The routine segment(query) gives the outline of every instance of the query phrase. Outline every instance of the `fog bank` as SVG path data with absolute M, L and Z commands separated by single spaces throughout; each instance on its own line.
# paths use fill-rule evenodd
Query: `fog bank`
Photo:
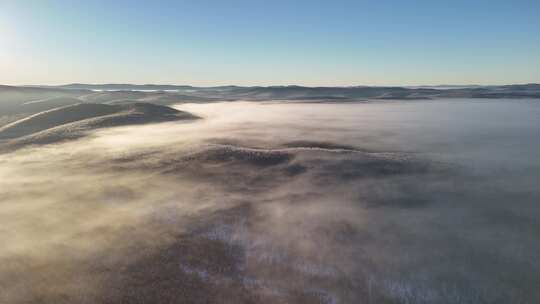
M 26 147 L 0 156 L 0 220 L 2 224 L 0 259 L 0 302 L 15 303 L 359 303 L 535 303 L 540 300 L 539 221 L 540 143 L 535 136 L 540 130 L 540 103 L 534 100 L 452 100 L 333 104 L 303 104 L 236 102 L 176 105 L 177 109 L 202 117 L 198 120 L 100 129 L 83 138 L 56 144 Z

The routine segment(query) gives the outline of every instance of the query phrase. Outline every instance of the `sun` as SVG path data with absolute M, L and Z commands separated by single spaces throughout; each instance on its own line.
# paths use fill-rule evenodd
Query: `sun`
M 8 24 L 5 19 L 4 17 L 3 19 L 1 14 L 0 16 L 0 54 L 4 53 L 6 48 L 7 48 L 8 44 L 12 38 L 11 31 L 9 28 Z
M 15 28 L 11 22 L 10 23 L 10 18 L 5 18 L 4 14 L 0 13 L 0 61 L 6 61 L 10 54 L 13 54 L 13 50 L 17 44 L 17 37 L 15 33 Z

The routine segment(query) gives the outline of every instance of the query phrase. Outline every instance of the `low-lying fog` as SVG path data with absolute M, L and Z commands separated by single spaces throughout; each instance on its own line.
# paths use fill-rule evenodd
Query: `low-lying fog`
M 103 129 L 81 139 L 53 145 L 26 148 L 0 155 L 0 303 L 540 303 L 540 186 L 540 102 L 536 100 L 455 100 L 327 104 L 321 103 L 260 103 L 238 102 L 179 105 L 175 108 L 201 116 L 200 120 Z

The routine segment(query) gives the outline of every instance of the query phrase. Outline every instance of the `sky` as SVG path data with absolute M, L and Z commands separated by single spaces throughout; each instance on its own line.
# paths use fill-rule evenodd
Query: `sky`
M 0 0 L 0 84 L 131 83 L 183 84 L 207 86 L 212 85 L 298 85 L 321 86 L 378 85 L 500 84 L 540 82 L 540 1 L 389 1 L 320 1 L 314 0 L 276 1 L 248 0 L 146 1 L 106 1 Z

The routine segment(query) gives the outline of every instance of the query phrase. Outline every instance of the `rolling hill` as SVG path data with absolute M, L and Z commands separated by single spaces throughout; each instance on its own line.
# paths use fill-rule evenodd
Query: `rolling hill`
M 168 107 L 144 103 L 135 103 L 120 105 L 115 105 L 84 103 L 79 104 L 67 106 L 41 112 L 8 124 L 0 129 L 0 141 L 9 148 L 14 148 L 30 144 L 46 144 L 80 137 L 86 135 L 89 131 L 100 128 L 118 126 L 152 123 L 181 120 L 189 120 L 199 118 L 188 113 Z

